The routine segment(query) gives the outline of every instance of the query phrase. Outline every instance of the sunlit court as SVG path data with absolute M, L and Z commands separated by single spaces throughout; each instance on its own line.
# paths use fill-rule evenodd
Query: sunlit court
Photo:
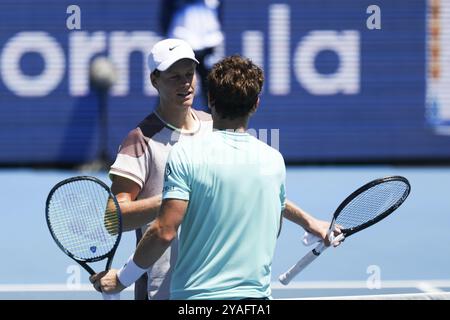
M 186 292 L 201 300 L 217 290 L 203 274 L 220 274 L 217 264 L 227 255 L 229 263 L 220 266 L 228 272 L 237 271 L 233 281 L 217 278 L 230 286 L 224 298 L 268 298 L 278 300 L 331 299 L 358 300 L 450 300 L 450 197 L 450 1 L 438 0 L 397 1 L 321 0 L 251 0 L 203 1 L 116 0 L 63 2 L 59 1 L 1 0 L 0 9 L 0 192 L 3 206 L 0 239 L 0 250 L 7 263 L 0 263 L 0 300 L 131 300 L 185 297 L 177 288 L 186 280 Z M 186 202 L 179 228 L 168 244 L 173 284 L 163 279 L 159 266 L 151 268 L 138 267 L 148 257 L 143 249 L 129 261 L 136 248 L 136 237 L 145 239 L 147 227 L 171 211 L 163 206 L 174 198 Z M 109 268 L 118 269 L 117 284 L 136 276 L 124 267 L 125 262 L 150 278 L 126 283 L 119 295 L 97 292 L 88 277 Z M 263 70 L 262 86 L 256 80 L 253 87 L 238 77 L 225 82 L 227 68 L 218 70 L 217 62 L 251 65 L 240 73 Z M 251 253 L 269 259 L 254 282 L 250 271 L 259 259 L 233 258 L 233 252 L 246 252 L 246 241 L 255 240 Z M 195 145 L 196 135 L 206 139 L 221 131 L 223 143 Z M 320 246 L 325 239 L 311 236 L 323 227 L 318 220 L 332 224 L 325 236 L 332 246 Z M 200 231 L 198 236 L 218 259 L 211 258 L 189 233 L 189 228 Z M 268 285 L 256 293 L 238 289 L 259 280 Z M 300 208 L 295 222 L 286 212 L 286 199 Z M 265 191 L 278 179 L 279 162 L 285 175 L 271 196 Z M 314 217 L 312 229 L 298 223 L 301 214 Z M 231 211 L 229 216 L 210 217 L 214 206 Z M 275 164 L 262 144 L 281 156 Z M 235 233 L 224 231 L 242 216 Z M 238 55 L 251 60 L 226 60 L 222 58 Z M 275 208 L 274 216 L 262 216 L 268 207 Z M 139 212 L 133 220 L 128 212 L 132 207 Z M 246 96 L 234 99 L 241 88 Z M 218 103 L 228 100 L 229 110 Z M 264 233 L 250 228 L 263 226 Z M 244 208 L 242 215 L 234 208 Z

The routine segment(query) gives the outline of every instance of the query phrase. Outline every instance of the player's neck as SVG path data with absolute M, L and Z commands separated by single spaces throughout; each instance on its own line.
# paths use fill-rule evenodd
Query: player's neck
M 213 128 L 216 130 L 232 130 L 236 132 L 246 132 L 248 125 L 248 118 L 240 118 L 231 120 L 229 119 L 225 119 L 217 117 L 213 117 Z
M 155 112 L 163 121 L 169 124 L 173 127 L 179 129 L 189 131 L 195 131 L 198 127 L 198 120 L 195 116 L 191 108 L 185 108 L 181 109 L 177 107 L 175 111 L 174 108 L 163 108 L 159 105 L 155 111 Z
M 246 116 L 235 118 L 234 119 L 224 118 L 219 115 L 214 107 L 211 107 L 211 114 L 213 121 L 213 128 L 216 130 L 232 130 L 235 132 L 246 132 L 248 128 L 248 123 L 251 116 L 256 109 L 259 102 L 259 98 L 257 103 L 251 112 Z

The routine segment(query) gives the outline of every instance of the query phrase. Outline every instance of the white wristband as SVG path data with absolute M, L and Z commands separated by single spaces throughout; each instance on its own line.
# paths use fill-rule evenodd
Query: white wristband
M 117 276 L 121 284 L 127 287 L 129 286 L 138 280 L 141 276 L 143 274 L 146 272 L 146 269 L 143 269 L 136 265 L 134 261 L 133 260 L 134 254 L 132 254 L 129 258 L 126 264 L 118 271 Z
M 305 246 L 309 246 L 314 244 L 317 242 L 321 242 L 322 240 L 322 239 L 318 237 L 313 234 L 306 231 L 305 232 L 303 237 L 303 241 L 302 241 Z

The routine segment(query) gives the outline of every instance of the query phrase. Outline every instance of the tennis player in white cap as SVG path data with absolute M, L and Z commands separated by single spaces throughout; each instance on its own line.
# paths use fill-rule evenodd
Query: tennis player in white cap
M 155 219 L 161 204 L 161 194 L 164 182 L 164 170 L 169 152 L 175 143 L 182 140 L 195 138 L 212 131 L 212 119 L 209 114 L 192 108 L 196 85 L 195 70 L 197 63 L 193 50 L 186 42 L 176 39 L 166 39 L 155 44 L 148 58 L 148 64 L 151 74 L 151 81 L 159 94 L 159 102 L 157 108 L 144 119 L 135 129 L 131 130 L 120 146 L 117 157 L 109 172 L 112 182 L 112 190 L 116 195 L 122 210 L 124 231 L 136 230 L 138 243 L 150 223 Z M 178 250 L 178 239 L 174 240 L 162 256 L 135 284 L 135 299 L 168 299 L 172 271 Z M 288 200 L 282 215 L 312 233 L 327 241 L 328 222 L 317 220 Z M 103 272 L 91 278 L 93 282 L 101 278 Z
M 180 140 L 190 139 L 204 132 L 212 132 L 212 121 L 210 115 L 202 111 L 195 110 L 192 106 L 196 88 L 196 80 L 195 73 L 197 62 L 193 50 L 185 41 L 177 39 L 165 39 L 155 44 L 148 58 L 148 64 L 151 74 L 151 81 L 159 94 L 159 102 L 155 110 L 139 123 L 135 129 L 131 130 L 120 146 L 116 159 L 110 170 L 109 174 L 112 181 L 112 191 L 116 194 L 122 210 L 124 231 L 136 230 L 137 242 L 140 240 L 148 225 L 155 217 L 159 209 L 163 184 L 164 169 L 168 154 L 174 144 Z M 146 299 L 169 299 L 170 274 L 176 258 L 177 248 L 177 240 L 162 256 L 135 285 L 135 298 L 139 300 Z

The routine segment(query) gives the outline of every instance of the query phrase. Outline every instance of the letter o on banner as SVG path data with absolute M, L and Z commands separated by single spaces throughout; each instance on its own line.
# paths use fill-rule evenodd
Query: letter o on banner
M 0 65 L 1 75 L 5 86 L 18 96 L 37 97 L 41 97 L 47 95 L 58 86 L 64 74 L 65 68 L 65 58 L 64 53 L 59 44 L 47 32 L 20 32 L 6 43 L 1 58 Z M 20 67 L 20 61 L 23 55 L 30 52 L 34 52 L 40 54 L 44 61 L 44 68 L 41 74 L 33 76 L 24 75 Z

